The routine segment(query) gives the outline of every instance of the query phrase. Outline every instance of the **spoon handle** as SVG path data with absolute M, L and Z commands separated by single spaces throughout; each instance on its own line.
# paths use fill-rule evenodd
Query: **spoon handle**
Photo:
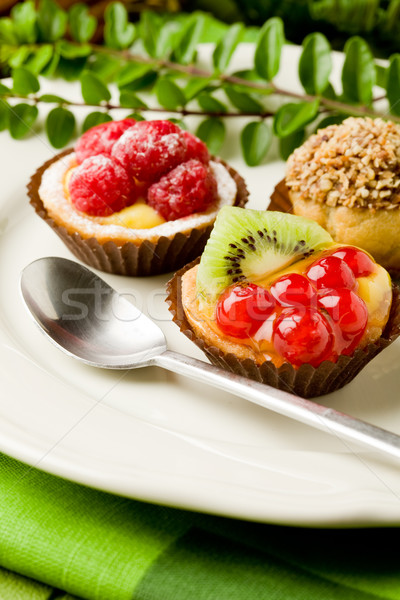
M 326 432 L 335 436 L 344 443 L 348 440 L 353 441 L 400 459 L 400 436 L 386 430 L 327 407 L 241 376 L 229 373 L 215 366 L 187 356 L 168 350 L 154 358 L 154 364 L 181 375 L 187 376 L 201 382 L 231 393 L 268 409 Z

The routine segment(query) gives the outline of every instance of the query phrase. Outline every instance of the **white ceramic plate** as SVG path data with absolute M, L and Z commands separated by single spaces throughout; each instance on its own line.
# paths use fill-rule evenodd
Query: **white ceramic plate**
M 282 524 L 341 526 L 400 524 L 400 487 L 399 464 L 308 427 L 284 418 L 234 397 L 155 368 L 127 372 L 103 371 L 80 364 L 54 348 L 39 331 L 26 312 L 19 294 L 19 276 L 24 266 L 38 257 L 52 255 L 73 258 L 51 230 L 37 217 L 27 201 L 25 186 L 32 172 L 55 153 L 42 134 L 35 133 L 25 142 L 12 141 L 6 132 L 0 135 L 1 158 L 0 165 L 1 194 L 0 199 L 0 450 L 33 466 L 94 487 L 135 498 L 220 514 Z M 321 399 L 322 403 L 400 433 L 399 379 L 400 343 L 395 343 L 377 358 L 345 389 Z M 167 337 L 170 348 L 204 359 L 201 353 L 172 325 L 164 300 L 164 285 L 169 276 L 139 279 L 103 275 L 120 292 L 131 295 L 135 302 L 159 323 Z M 282 178 L 284 167 L 271 150 L 267 164 L 249 170 L 243 163 L 236 144 L 237 123 L 229 133 L 222 154 L 246 178 L 251 194 L 250 208 L 264 208 L 275 183 Z M 286 49 L 281 83 L 296 80 L 297 48 Z M 72 95 L 74 86 L 52 85 L 52 93 Z M 249 56 L 246 46 L 240 53 L 242 67 Z

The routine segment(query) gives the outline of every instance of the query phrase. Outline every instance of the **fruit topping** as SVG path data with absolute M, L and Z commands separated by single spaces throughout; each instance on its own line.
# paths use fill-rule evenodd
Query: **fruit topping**
M 183 131 L 182 133 L 187 145 L 186 160 L 195 159 L 206 164 L 210 161 L 210 156 L 206 144 L 196 136 L 187 131 Z
M 127 118 L 123 120 L 107 122 L 96 126 L 90 129 L 83 134 L 77 142 L 75 146 L 76 158 L 78 164 L 82 163 L 88 157 L 101 154 L 110 155 L 114 144 L 126 130 L 137 124 L 134 119 Z
M 340 354 L 352 354 L 359 343 L 365 331 L 368 321 L 368 311 L 365 302 L 355 293 L 348 289 L 326 290 L 326 291 L 318 297 L 318 303 L 327 313 L 336 326 L 335 336 L 337 340 L 338 350 Z
M 106 155 L 97 155 L 85 159 L 82 164 L 77 167 L 72 171 L 68 184 L 68 188 L 71 201 L 77 210 L 81 211 L 93 216 L 107 216 L 135 202 L 135 188 L 134 183 L 129 177 L 123 167 Z
M 326 317 L 319 312 L 311 308 L 305 308 L 301 311 L 296 308 L 285 308 L 276 321 L 273 333 L 273 342 L 276 349 L 285 359 L 295 366 L 299 366 L 304 363 L 308 363 L 315 367 L 319 366 L 324 360 L 332 359 L 334 338 L 332 328 Z
M 325 256 L 314 262 L 306 272 L 306 275 L 317 289 L 321 289 L 332 288 L 330 289 L 344 288 L 353 289 L 356 285 L 356 280 L 352 271 L 345 261 L 337 256 L 329 255 L 331 256 Z
M 150 184 L 158 180 L 165 174 L 173 169 L 185 160 L 187 149 L 187 145 L 181 129 L 169 121 L 140 121 L 134 127 L 127 130 L 112 147 L 112 157 L 118 161 L 127 171 L 130 176 L 142 182 Z
M 256 281 L 274 273 L 278 273 L 288 266 L 306 257 L 312 256 L 314 252 L 328 248 L 334 244 L 330 235 L 314 221 L 291 215 L 284 215 L 279 212 L 250 210 L 236 207 L 223 207 L 219 212 L 216 222 L 199 264 L 196 282 L 197 293 L 208 302 L 216 301 L 218 297 L 230 284 L 246 281 Z
M 248 284 L 246 285 L 234 285 L 229 287 L 220 297 L 217 304 L 216 313 L 216 317 L 218 325 L 223 333 L 230 336 L 240 338 L 244 338 L 252 336 L 259 328 L 264 321 L 272 314 L 275 307 L 275 301 L 270 292 L 266 289 L 254 284 Z
M 346 262 L 356 277 L 364 277 L 369 275 L 375 271 L 375 264 L 371 258 L 369 257 L 367 253 L 355 247 L 348 246 L 339 248 L 332 253 L 332 256 L 338 257 Z
M 208 167 L 199 161 L 193 159 L 178 166 L 151 186 L 148 191 L 147 200 L 148 204 L 158 211 L 166 220 L 172 220 L 186 216 L 193 213 L 203 211 L 217 199 L 217 186 L 216 181 L 212 173 Z
M 312 304 L 315 308 L 317 304 L 317 295 L 309 280 L 303 275 L 299 273 L 291 273 L 281 277 L 272 284 L 271 289 L 271 293 L 279 304 L 286 307 L 295 306 L 309 306 Z

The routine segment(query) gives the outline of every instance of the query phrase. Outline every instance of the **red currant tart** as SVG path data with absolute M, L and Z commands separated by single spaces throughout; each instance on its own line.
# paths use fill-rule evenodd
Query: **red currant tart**
M 169 300 L 175 321 L 181 326 L 181 330 L 203 348 L 211 361 L 230 370 L 307 397 L 312 397 L 333 391 L 351 380 L 376 354 L 400 333 L 400 303 L 398 290 L 393 291 L 389 274 L 361 249 L 336 244 L 325 230 L 310 220 L 277 212 L 225 207 L 220 211 L 210 238 L 198 264 L 190 265 L 175 276 L 169 284 Z

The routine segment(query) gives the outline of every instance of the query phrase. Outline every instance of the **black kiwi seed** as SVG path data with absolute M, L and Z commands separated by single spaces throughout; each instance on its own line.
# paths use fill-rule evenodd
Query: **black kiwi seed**
M 237 245 L 233 243 L 229 243 L 229 247 L 236 249 L 237 247 Z

